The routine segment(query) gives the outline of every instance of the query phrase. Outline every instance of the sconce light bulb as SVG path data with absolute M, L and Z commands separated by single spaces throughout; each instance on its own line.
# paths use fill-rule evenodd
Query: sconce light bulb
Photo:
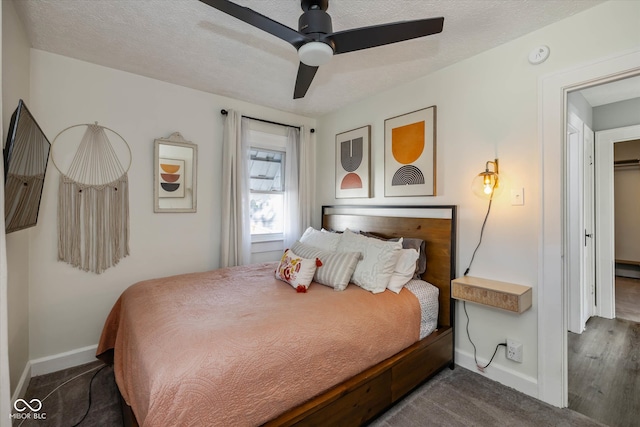
M 498 159 L 494 161 L 490 161 L 486 163 L 485 170 L 477 175 L 472 182 L 472 190 L 477 196 L 485 199 L 492 198 L 500 194 L 501 190 L 499 182 L 498 169 Z M 491 164 L 495 170 L 490 170 Z

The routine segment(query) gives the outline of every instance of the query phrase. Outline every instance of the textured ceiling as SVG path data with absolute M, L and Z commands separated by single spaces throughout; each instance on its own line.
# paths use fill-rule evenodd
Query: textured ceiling
M 16 9 L 24 24 L 33 47 L 39 49 L 192 88 L 311 117 L 317 117 L 372 94 L 415 79 L 572 15 L 602 2 L 595 0 L 331 0 L 328 11 L 332 18 L 334 31 L 404 20 L 445 16 L 444 30 L 441 34 L 381 47 L 336 56 L 319 70 L 305 98 L 293 101 L 292 97 L 298 64 L 297 52 L 289 44 L 195 0 L 15 0 Z M 299 0 L 237 0 L 236 2 L 295 29 L 301 12 Z

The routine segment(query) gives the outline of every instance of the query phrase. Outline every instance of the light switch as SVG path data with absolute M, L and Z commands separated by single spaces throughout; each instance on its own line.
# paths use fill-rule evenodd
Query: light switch
M 511 204 L 514 206 L 519 206 L 524 205 L 524 191 L 523 187 L 518 189 L 512 189 L 511 192 Z

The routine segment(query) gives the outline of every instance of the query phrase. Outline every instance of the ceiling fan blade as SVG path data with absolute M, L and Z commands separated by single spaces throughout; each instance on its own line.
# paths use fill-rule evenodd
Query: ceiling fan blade
M 300 62 L 294 90 L 294 99 L 303 98 L 311 84 L 319 67 L 309 66 L 301 62 Z
M 241 6 L 227 0 L 199 0 L 212 7 L 236 18 L 246 23 L 273 35 L 291 44 L 297 49 L 305 43 L 312 40 L 295 30 L 269 18 L 249 8 Z
M 322 39 L 335 45 L 334 54 L 340 54 L 394 43 L 439 33 L 443 30 L 444 17 L 441 17 L 384 24 L 347 30 L 325 35 Z

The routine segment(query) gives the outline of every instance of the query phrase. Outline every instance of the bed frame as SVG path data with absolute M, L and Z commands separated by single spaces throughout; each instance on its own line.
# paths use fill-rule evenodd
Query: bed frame
M 426 243 L 427 269 L 422 279 L 440 288 L 438 328 L 432 334 L 388 359 L 377 364 L 306 402 L 284 413 L 264 425 L 271 426 L 314 425 L 348 426 L 361 425 L 373 419 L 424 382 L 446 367 L 454 369 L 454 305 L 451 295 L 451 281 L 455 276 L 456 220 L 456 206 L 357 206 L 337 205 L 322 207 L 322 224 L 325 229 L 340 231 L 347 229 L 370 232 L 383 237 L 411 237 L 423 239 Z M 126 425 L 138 426 L 130 407 L 123 403 L 123 417 Z
M 451 295 L 451 280 L 455 278 L 456 218 L 456 206 L 322 206 L 322 227 L 329 230 L 342 231 L 346 229 L 371 232 L 382 237 L 411 237 L 424 239 L 426 243 L 427 267 L 423 279 L 440 288 L 438 329 L 430 335 L 408 348 L 299 406 L 292 409 L 265 425 L 271 426 L 280 425 L 288 426 L 293 425 L 361 425 L 376 417 L 428 379 L 446 367 L 454 368 L 454 305 Z

